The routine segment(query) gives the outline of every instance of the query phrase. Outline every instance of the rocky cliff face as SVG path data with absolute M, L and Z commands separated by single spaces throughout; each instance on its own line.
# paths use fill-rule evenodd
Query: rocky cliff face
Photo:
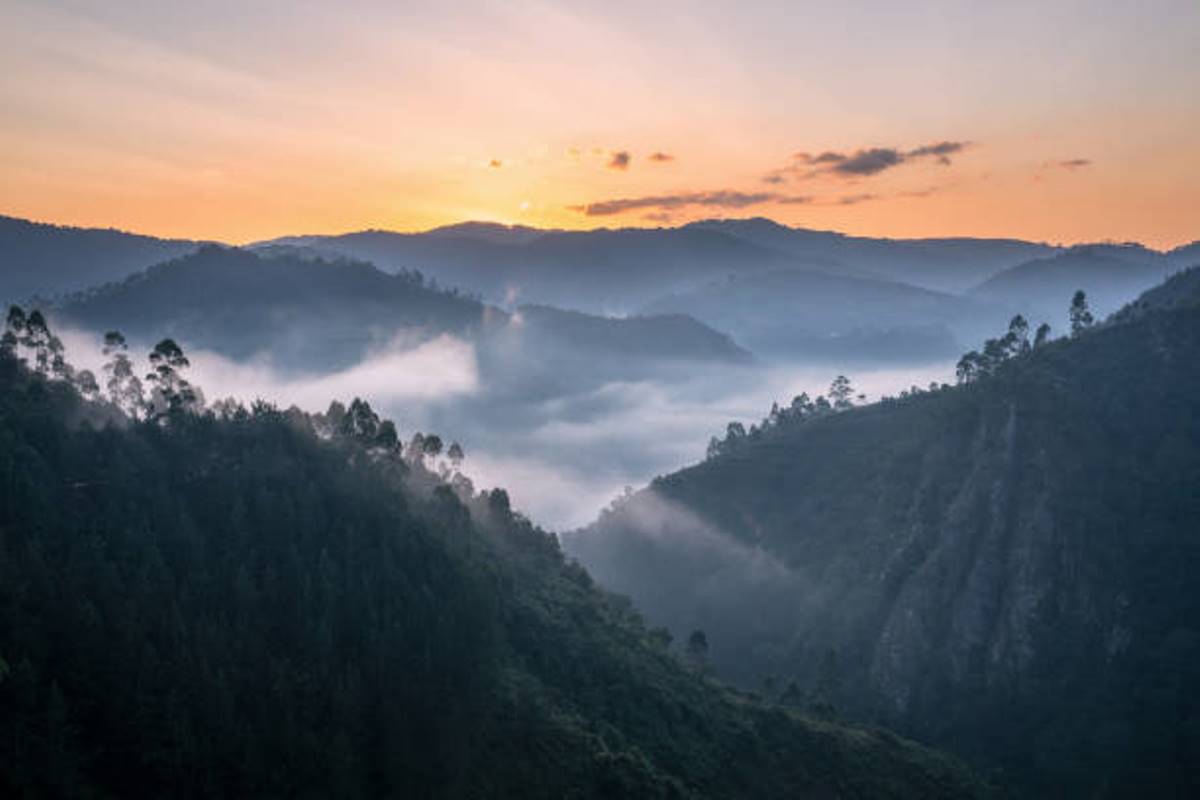
M 694 627 L 706 630 L 716 670 L 748 685 L 796 686 L 811 704 L 833 703 L 842 714 L 880 721 L 1004 769 L 1029 791 L 1116 795 L 1137 784 L 1176 790 L 1197 780 L 1188 764 L 1200 754 L 1200 715 L 1191 693 L 1200 686 L 1200 591 L 1191 579 L 1200 558 L 1200 322 L 1195 306 L 1177 305 L 1036 350 L 985 381 L 770 429 L 726 454 L 659 480 L 565 542 L 601 582 L 632 595 L 649 616 L 682 638 Z

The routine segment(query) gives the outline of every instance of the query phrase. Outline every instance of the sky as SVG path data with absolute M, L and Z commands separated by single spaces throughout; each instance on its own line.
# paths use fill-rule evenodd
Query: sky
M 1200 7 L 1197 0 L 989 2 L 624 2 L 381 2 L 86 0 L 0 0 L 0 213 L 46 221 L 240 243 L 286 234 L 339 232 L 367 228 L 418 230 L 469 219 L 569 228 L 672 225 L 717 216 L 765 216 L 793 225 L 879 236 L 1008 236 L 1057 243 L 1118 239 L 1167 248 L 1200 238 Z

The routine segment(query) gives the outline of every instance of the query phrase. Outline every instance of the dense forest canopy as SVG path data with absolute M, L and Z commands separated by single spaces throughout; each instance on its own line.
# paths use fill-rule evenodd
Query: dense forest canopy
M 260 403 L 209 402 L 187 381 L 188 359 L 175 341 L 159 342 L 144 379 L 135 373 L 122 336 L 112 331 L 103 388 L 70 369 L 41 313 L 14 309 L 0 355 L 0 708 L 0 790 L 7 796 L 340 796 L 705 797 L 810 795 L 873 798 L 980 796 L 988 790 L 954 761 L 878 731 L 830 723 L 725 688 L 708 677 L 703 648 L 693 642 L 677 656 L 665 631 L 646 627 L 627 601 L 598 589 L 582 568 L 564 558 L 556 539 L 513 511 L 503 490 L 477 492 L 457 471 L 464 449 L 425 432 L 402 442 L 400 428 L 359 400 L 313 415 Z
M 856 408 L 848 378 L 814 400 L 803 395 L 748 429 L 733 423 L 703 463 L 668 475 L 617 502 L 592 528 L 568 536 L 566 545 L 603 584 L 630 594 L 650 619 L 675 631 L 703 629 L 717 675 L 850 718 L 878 722 L 967 756 L 982 768 L 997 767 L 1022 791 L 1037 796 L 1190 796 L 1200 784 L 1195 687 L 1200 686 L 1199 599 L 1192 577 L 1200 560 L 1200 408 L 1198 269 L 1179 274 L 1104 323 L 1095 322 L 1084 292 L 1065 298 L 1071 332 L 1059 338 L 1032 331 L 1023 317 L 959 363 L 959 386 L 937 384 Z

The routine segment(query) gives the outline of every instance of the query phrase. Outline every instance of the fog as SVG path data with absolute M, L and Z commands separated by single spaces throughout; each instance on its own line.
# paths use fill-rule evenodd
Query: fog
M 653 478 L 702 459 L 709 437 L 723 434 L 727 422 L 736 420 L 748 425 L 763 418 L 774 401 L 785 405 L 798 393 L 823 394 L 838 370 L 803 364 L 702 364 L 686 362 L 662 362 L 643 379 L 606 381 L 566 394 L 514 395 L 491 380 L 475 343 L 444 335 L 409 348 L 410 337 L 396 337 L 350 368 L 327 374 L 299 374 L 274 367 L 266 357 L 240 362 L 183 343 L 191 364 L 187 378 L 200 387 L 209 402 L 230 396 L 247 403 L 259 399 L 312 412 L 325 410 L 331 400 L 365 399 L 383 415 L 394 419 L 404 439 L 416 431 L 437 433 L 448 441 L 460 441 L 468 456 L 463 471 L 480 487 L 503 486 L 518 509 L 546 528 L 562 531 L 586 525 L 627 486 L 638 488 Z M 873 399 L 916 385 L 952 379 L 952 363 L 910 368 L 847 371 L 856 389 Z M 61 333 L 70 360 L 99 374 L 104 360 L 95 334 L 67 329 Z M 523 353 L 522 364 L 539 363 L 535 353 Z M 140 371 L 145 372 L 145 358 L 136 358 Z

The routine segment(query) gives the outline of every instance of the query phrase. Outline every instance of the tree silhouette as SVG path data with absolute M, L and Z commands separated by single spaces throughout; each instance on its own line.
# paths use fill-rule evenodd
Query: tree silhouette
M 838 375 L 831 384 L 829 391 L 829 396 L 833 406 L 834 410 L 844 410 L 853 406 L 853 401 L 854 391 L 848 378 L 843 375 Z
M 128 415 L 136 419 L 144 409 L 143 386 L 135 373 L 127 352 L 128 346 L 124 337 L 119 331 L 106 331 L 102 352 L 109 360 L 104 364 L 105 385 L 110 401 Z
M 182 375 L 182 371 L 191 365 L 179 345 L 172 339 L 168 338 L 160 341 L 151 352 L 149 356 L 151 371 L 145 378 L 153 386 L 150 404 L 150 414 L 155 419 L 162 420 L 174 415 L 195 409 L 199 404 L 199 396 L 194 388 Z
M 1077 290 L 1072 298 L 1069 315 L 1072 336 L 1077 336 L 1094 323 L 1094 318 L 1090 311 L 1085 292 L 1081 290 Z

